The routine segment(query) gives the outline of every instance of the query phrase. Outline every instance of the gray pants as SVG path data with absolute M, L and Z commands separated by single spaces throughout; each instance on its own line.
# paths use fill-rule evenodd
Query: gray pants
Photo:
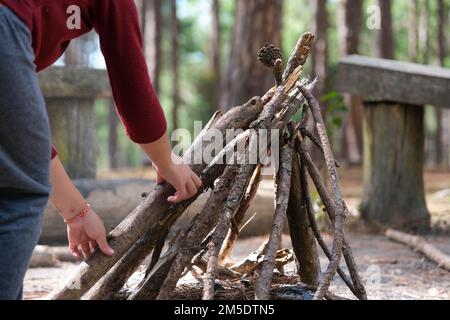
M 25 24 L 20 20 L 6 7 L 0 7 L 0 14 L 0 299 L 21 299 L 23 280 L 29 264 L 30 258 L 39 238 L 43 213 L 50 193 L 49 170 L 51 145 L 50 140 L 50 130 L 44 100 L 37 81 L 31 37 L 30 32 Z

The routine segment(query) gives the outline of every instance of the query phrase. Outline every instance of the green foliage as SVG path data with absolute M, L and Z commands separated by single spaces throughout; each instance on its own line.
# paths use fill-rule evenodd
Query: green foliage
M 322 99 L 327 108 L 326 111 L 326 123 L 328 134 L 331 137 L 338 130 L 342 127 L 345 115 L 348 111 L 348 107 L 345 105 L 344 100 L 342 95 L 335 91 L 332 91 L 324 95 Z

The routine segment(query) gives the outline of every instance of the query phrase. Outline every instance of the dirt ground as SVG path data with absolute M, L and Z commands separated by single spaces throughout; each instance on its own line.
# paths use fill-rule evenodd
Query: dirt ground
M 450 272 L 439 268 L 435 263 L 429 261 L 420 254 L 413 251 L 401 244 L 395 243 L 380 235 L 369 235 L 358 232 L 353 232 L 348 236 L 361 274 L 365 282 L 368 293 L 370 299 L 387 299 L 416 300 L 432 299 L 441 300 L 450 300 Z M 434 229 L 442 232 L 438 232 L 434 235 L 427 236 L 428 241 L 446 253 L 450 254 L 450 182 L 450 173 L 446 172 L 433 171 L 425 173 L 425 181 L 427 197 L 427 204 L 431 214 Z M 26 276 L 24 288 L 24 299 L 44 299 L 47 294 L 62 281 L 71 275 L 76 267 L 77 263 L 62 263 L 56 268 L 34 268 L 29 270 Z M 341 177 L 344 195 L 353 214 L 358 215 L 357 208 L 362 194 L 361 171 L 358 167 L 341 171 Z M 232 260 L 238 261 L 260 246 L 266 237 L 262 236 L 239 240 L 232 255 Z M 334 293 L 345 297 L 352 298 L 351 294 L 338 275 L 333 282 L 332 289 Z M 291 242 L 286 235 L 283 240 L 283 247 L 289 248 Z M 286 267 L 286 272 L 294 272 L 295 265 L 291 264 Z M 326 267 L 327 259 L 322 255 L 321 260 L 322 269 Z M 331 235 L 326 235 L 326 240 L 331 242 Z
M 404 246 L 390 241 L 383 236 L 363 235 L 351 235 L 349 239 L 370 299 L 421 300 L 425 299 L 450 300 L 450 273 L 438 267 L 420 254 L 416 253 Z M 43 299 L 56 286 L 72 274 L 76 267 L 76 263 L 62 263 L 58 268 L 38 268 L 30 269 L 26 275 L 24 291 L 26 299 Z M 258 248 L 266 237 L 254 237 L 238 241 L 231 260 L 238 261 L 244 258 L 252 251 Z M 450 253 L 450 237 L 434 236 L 427 239 L 449 255 Z M 331 288 L 334 293 L 349 298 L 353 298 L 350 292 L 340 278 L 336 277 Z M 285 236 L 283 240 L 283 247 L 290 248 L 290 238 Z M 325 269 L 327 261 L 325 256 L 321 255 L 321 266 Z M 291 264 L 286 267 L 286 272 L 294 272 L 295 264 Z M 331 236 L 326 236 L 327 241 L 331 241 Z

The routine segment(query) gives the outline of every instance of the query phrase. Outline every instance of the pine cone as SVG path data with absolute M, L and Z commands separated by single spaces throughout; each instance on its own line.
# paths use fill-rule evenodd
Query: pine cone
M 281 50 L 274 45 L 269 43 L 266 43 L 263 48 L 260 49 L 257 54 L 258 60 L 263 64 L 268 67 L 274 67 L 275 65 L 275 61 L 278 59 L 282 59 L 282 57 Z

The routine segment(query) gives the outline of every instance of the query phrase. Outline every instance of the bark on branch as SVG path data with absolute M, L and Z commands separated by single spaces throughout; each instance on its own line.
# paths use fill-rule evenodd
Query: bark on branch
M 449 271 L 450 271 L 450 256 L 446 255 L 446 254 L 427 242 L 424 238 L 404 233 L 396 230 L 388 229 L 385 233 L 388 238 L 390 239 L 406 245 L 417 251 L 421 252 L 421 253 L 434 262 L 440 267 Z

